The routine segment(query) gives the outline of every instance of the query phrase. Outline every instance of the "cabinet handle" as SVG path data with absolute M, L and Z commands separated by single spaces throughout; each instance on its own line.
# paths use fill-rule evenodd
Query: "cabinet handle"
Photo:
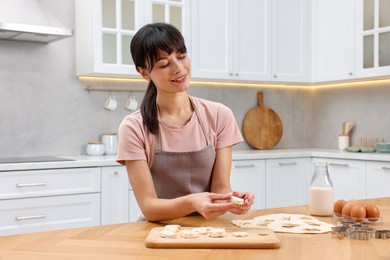
M 43 186 L 45 186 L 48 184 L 44 182 L 40 182 L 42 183 L 22 183 L 16 184 L 16 186 L 17 188 L 26 187 Z
M 229 73 L 229 76 L 233 76 L 233 73 Z
M 235 76 L 239 76 L 239 73 L 235 73 Z
M 116 171 L 115 170 L 114 175 L 119 175 L 119 173 L 120 172 Z
M 334 166 L 349 167 L 349 164 L 345 164 L 333 163 L 329 163 L 329 165 Z
M 235 168 L 252 168 L 256 166 L 253 164 L 248 164 L 246 165 L 235 165 Z
M 277 78 L 277 75 L 273 75 L 273 78 Z
M 351 72 L 348 74 L 351 76 L 353 76 L 353 73 Z
M 293 165 L 297 165 L 297 162 L 279 162 L 279 166 L 284 166 Z
M 386 167 L 384 166 L 383 165 L 382 170 L 390 170 L 390 167 Z
M 46 218 L 46 215 L 45 214 L 41 214 L 41 215 L 24 216 L 18 216 L 14 218 L 18 221 L 24 220 L 35 219 Z

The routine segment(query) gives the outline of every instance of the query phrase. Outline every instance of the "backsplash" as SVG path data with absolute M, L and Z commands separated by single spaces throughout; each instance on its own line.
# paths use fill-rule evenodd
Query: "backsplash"
M 119 104 L 115 111 L 104 110 L 103 104 L 109 93 L 102 91 L 85 91 L 86 83 L 79 80 L 75 75 L 75 38 L 71 38 L 45 45 L 36 43 L 29 43 L 0 41 L 0 91 L 1 95 L 0 108 L 0 157 L 55 155 L 74 155 L 85 154 L 86 144 L 90 141 L 99 140 L 102 133 L 116 132 L 121 121 L 130 112 L 123 107 L 130 93 L 124 92 L 113 92 Z M 390 141 L 390 103 L 388 99 L 390 95 L 390 86 L 336 88 L 322 89 L 282 88 L 212 87 L 193 85 L 188 93 L 192 95 L 223 103 L 232 109 L 240 128 L 246 112 L 257 106 L 257 91 L 263 91 L 265 106 L 274 110 L 279 116 L 283 124 L 283 137 L 275 148 L 337 148 L 337 136 L 342 132 L 342 121 L 351 121 L 356 125 L 352 133 L 352 138 L 363 137 L 380 137 Z M 58 1 L 62 7 L 49 9 L 68 27 L 74 28 L 74 1 Z M 125 83 L 131 88 L 144 88 L 147 83 Z M 252 149 L 244 142 L 234 147 L 234 149 Z M 140 104 L 143 96 L 143 92 L 133 92 Z M 98 83 L 109 88 L 111 82 Z M 45 0 L 45 4 L 52 5 L 51 1 Z

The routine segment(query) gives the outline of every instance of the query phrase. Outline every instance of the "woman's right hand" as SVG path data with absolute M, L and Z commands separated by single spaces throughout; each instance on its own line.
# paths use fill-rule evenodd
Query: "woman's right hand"
M 199 213 L 206 219 L 211 219 L 221 215 L 232 210 L 235 206 L 230 200 L 231 194 L 220 194 L 205 192 L 202 193 L 190 194 L 191 197 L 193 208 Z

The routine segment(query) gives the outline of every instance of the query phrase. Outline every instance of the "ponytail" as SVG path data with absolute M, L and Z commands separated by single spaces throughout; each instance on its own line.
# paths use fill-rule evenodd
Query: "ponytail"
M 157 104 L 156 100 L 157 96 L 157 89 L 153 81 L 150 81 L 144 97 L 140 107 L 141 114 L 143 118 L 144 123 L 148 129 L 152 134 L 157 134 L 159 129 L 158 114 Z

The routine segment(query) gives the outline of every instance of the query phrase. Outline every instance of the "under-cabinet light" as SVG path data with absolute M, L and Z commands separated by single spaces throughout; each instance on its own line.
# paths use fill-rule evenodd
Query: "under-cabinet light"
M 255 83 L 247 82 L 249 83 L 242 82 L 208 81 L 192 80 L 190 84 L 197 85 L 211 86 L 232 87 L 248 87 L 283 88 L 300 88 L 315 89 L 322 88 L 345 87 L 356 87 L 373 86 L 390 85 L 390 78 L 383 79 L 367 79 L 356 81 L 342 81 L 322 83 L 307 83 L 297 84 L 279 83 Z M 79 80 L 105 81 L 117 82 L 142 83 L 146 83 L 145 79 L 139 78 L 127 78 L 105 77 L 80 76 Z

